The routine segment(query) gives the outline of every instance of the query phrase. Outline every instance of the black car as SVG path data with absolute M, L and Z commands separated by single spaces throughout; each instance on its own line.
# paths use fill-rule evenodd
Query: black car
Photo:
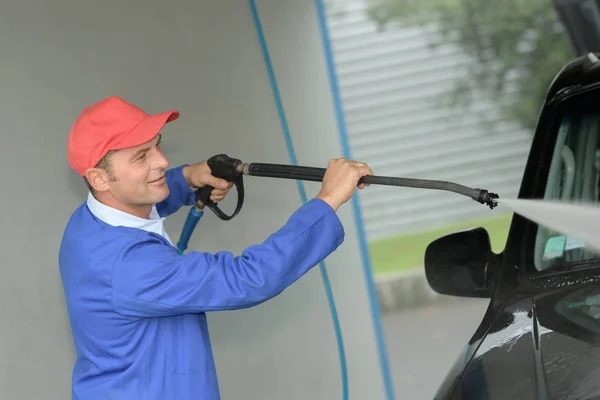
M 440 238 L 429 245 L 425 255 L 426 276 L 431 287 L 439 293 L 454 296 L 490 298 L 489 306 L 478 328 L 448 373 L 436 395 L 435 399 L 600 399 L 600 255 L 586 248 L 585 244 L 514 214 L 504 251 L 500 254 L 493 254 L 487 232 L 482 228 L 459 232 Z M 573 60 L 559 72 L 549 89 L 541 111 L 518 197 L 550 200 L 598 202 L 600 197 L 600 54 L 591 53 Z

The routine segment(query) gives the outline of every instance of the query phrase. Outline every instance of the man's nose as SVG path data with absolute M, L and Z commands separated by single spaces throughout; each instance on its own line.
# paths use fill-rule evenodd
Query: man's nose
M 163 155 L 162 151 L 158 150 L 156 154 L 155 162 L 154 163 L 156 168 L 166 169 L 168 166 L 168 160 L 164 154 Z

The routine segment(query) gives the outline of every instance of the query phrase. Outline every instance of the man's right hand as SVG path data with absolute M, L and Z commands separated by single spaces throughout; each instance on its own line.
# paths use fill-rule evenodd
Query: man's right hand
M 359 180 L 364 176 L 373 174 L 371 170 L 366 163 L 340 158 L 330 160 L 322 183 L 322 189 L 316 197 L 328 203 L 335 211 L 352 197 L 357 187 Z M 366 184 L 362 184 L 357 188 L 363 189 Z

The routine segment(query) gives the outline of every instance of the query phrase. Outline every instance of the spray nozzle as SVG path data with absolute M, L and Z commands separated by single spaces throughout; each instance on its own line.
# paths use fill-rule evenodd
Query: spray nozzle
M 489 209 L 493 209 L 498 205 L 498 201 L 494 200 L 499 198 L 498 194 L 489 192 L 487 190 L 483 189 L 475 189 L 479 191 L 478 195 L 474 196 L 473 195 L 473 199 L 481 203 L 481 204 L 485 204 L 489 206 L 491 208 Z

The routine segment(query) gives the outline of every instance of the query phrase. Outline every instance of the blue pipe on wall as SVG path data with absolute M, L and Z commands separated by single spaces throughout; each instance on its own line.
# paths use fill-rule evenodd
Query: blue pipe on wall
M 353 196 L 352 201 L 352 207 L 359 240 L 365 279 L 367 286 L 372 317 L 374 322 L 374 326 L 383 378 L 386 391 L 387 399 L 394 399 L 394 391 L 390 371 L 385 341 L 380 314 L 379 304 L 374 283 L 371 262 L 368 249 L 365 231 L 359 202 L 357 196 Z M 326 61 L 330 84 L 330 89 L 334 102 L 339 134 L 344 157 L 348 159 L 352 159 L 343 110 L 340 92 L 335 71 L 335 66 L 333 53 L 327 25 L 326 10 L 323 0 L 315 0 L 324 53 Z
M 355 221 L 357 228 L 364 270 L 368 291 L 372 315 L 374 322 L 378 349 L 387 398 L 393 399 L 394 395 L 377 298 L 372 275 L 372 270 L 358 201 L 355 195 L 352 200 Z M 344 157 L 351 159 L 350 151 L 335 71 L 326 22 L 325 7 L 322 0 L 315 0 L 331 88 L 330 89 L 334 100 L 336 116 Z M 293 144 L 276 79 L 256 6 L 255 0 L 249 0 L 249 4 L 266 67 L 283 133 L 285 138 L 289 156 L 292 164 L 298 165 Z M 326 293 L 337 341 L 341 374 L 343 399 L 348 400 L 348 389 L 347 366 L 342 334 L 334 298 L 325 263 L 321 261 L 319 265 L 322 279 Z M 180 254 L 184 254 L 191 236 L 197 224 L 203 215 L 203 211 L 193 206 L 190 210 L 177 245 Z M 303 204 L 308 201 L 302 181 L 297 181 L 298 190 Z
M 268 49 L 262 28 L 255 1 L 249 0 L 250 7 L 263 56 L 272 90 L 276 107 L 285 139 L 290 159 L 293 165 L 298 165 L 293 144 L 276 79 L 274 73 Z M 339 358 L 341 373 L 343 396 L 344 400 L 348 400 L 348 390 L 347 367 L 345 352 L 342 335 L 334 298 L 325 262 L 321 262 L 319 266 L 323 283 L 326 293 L 335 331 L 338 348 Z M 307 203 L 307 197 L 305 192 L 303 182 L 297 181 L 298 190 L 303 203 Z

